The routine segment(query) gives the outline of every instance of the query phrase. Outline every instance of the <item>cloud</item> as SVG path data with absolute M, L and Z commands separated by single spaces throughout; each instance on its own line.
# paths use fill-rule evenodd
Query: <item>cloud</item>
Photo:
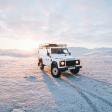
M 111 14 L 112 10 L 112 2 L 110 1 L 94 0 L 95 1 L 85 0 L 86 1 L 78 0 L 69 0 L 71 1 L 63 0 L 55 0 L 57 1 L 49 0 L 21 0 L 17 1 L 13 0 L 7 1 L 9 0 L 3 0 L 5 1 L 0 0 L 0 38 L 12 38 L 16 39 L 29 38 L 36 40 L 49 41 L 62 42 L 66 42 L 70 44 L 76 43 L 77 45 L 78 46 L 83 45 L 87 48 L 86 44 L 90 44 L 92 46 L 98 47 L 100 42 L 100 44 L 106 46 L 108 45 L 112 47 L 111 34 L 112 36 L 112 23 L 111 18 L 112 18 Z

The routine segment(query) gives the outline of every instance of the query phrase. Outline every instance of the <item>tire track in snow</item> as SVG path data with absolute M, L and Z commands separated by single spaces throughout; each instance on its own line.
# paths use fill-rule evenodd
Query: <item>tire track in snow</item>
M 96 98 L 107 104 L 112 107 L 112 103 L 105 99 L 101 97 L 90 92 L 85 91 L 86 93 L 94 97 L 95 98 Z
M 74 88 L 78 91 L 82 92 L 82 91 L 94 97 L 94 98 L 96 98 L 100 100 L 105 103 L 112 107 L 112 103 L 105 99 L 99 96 L 84 89 L 81 89 L 81 88 L 73 84 L 75 82 L 72 83 L 72 80 L 69 79 L 69 80 L 65 76 L 62 76 L 62 80 L 64 80 L 66 83 L 70 84 Z M 74 77 L 74 76 L 73 77 Z M 70 81 L 69 80 L 70 80 Z
M 63 77 L 57 79 L 62 81 L 74 89 L 80 94 L 83 99 L 85 99 L 85 100 L 88 104 L 89 106 L 90 104 L 91 109 L 92 107 L 93 112 L 98 112 L 97 108 L 96 107 L 92 102 L 83 92 L 80 88 L 74 85 L 69 81 L 66 80 L 67 78 L 62 76 Z M 47 74 L 48 76 L 51 75 L 50 70 L 48 67 L 46 71 L 45 69 L 45 74 L 44 75 L 46 75 Z M 54 78 L 51 76 L 50 76 L 50 77 Z M 44 71 L 43 70 L 43 72 L 44 72 Z M 46 73 L 46 72 L 47 72 L 48 73 Z M 66 79 L 65 79 L 65 78 L 66 78 Z
M 81 95 L 81 97 L 83 97 L 85 100 L 90 106 L 93 109 L 93 111 L 98 112 L 98 110 L 97 107 L 92 103 L 91 99 L 86 94 L 89 94 L 90 96 L 93 96 L 93 98 L 95 98 L 101 100 L 103 102 L 107 104 L 112 107 L 112 103 L 105 99 L 93 93 L 90 92 L 84 89 L 81 88 L 76 85 L 74 85 L 74 82 L 71 80 L 70 79 L 68 80 L 68 78 L 66 76 L 62 75 L 61 78 L 58 78 L 58 80 L 60 80 L 69 85 L 70 87 L 74 88 Z M 50 70 L 48 67 L 47 70 L 44 71 L 47 72 L 47 75 L 53 78 L 51 75 Z M 46 75 L 45 73 L 44 75 Z M 75 77 L 75 76 L 72 76 Z M 87 93 L 85 94 L 85 93 Z M 57 80 L 57 79 L 56 80 Z
M 63 81 L 70 86 L 76 90 L 81 96 L 82 97 L 84 98 L 87 103 L 88 103 L 93 110 L 93 112 L 98 112 L 98 109 L 97 108 L 92 102 L 83 92 L 80 88 L 74 85 L 70 82 L 65 79 L 65 77 L 61 77 L 62 82 Z

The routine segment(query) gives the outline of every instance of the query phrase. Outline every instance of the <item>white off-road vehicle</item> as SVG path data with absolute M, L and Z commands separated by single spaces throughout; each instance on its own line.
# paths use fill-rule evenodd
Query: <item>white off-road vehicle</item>
M 71 57 L 71 53 L 68 50 L 66 45 L 62 44 L 43 44 L 45 45 L 40 45 L 38 49 L 38 66 L 40 66 L 40 69 L 43 70 L 45 65 L 46 66 L 47 66 L 51 68 L 51 72 L 52 76 L 56 78 L 59 77 L 60 77 L 62 71 L 63 72 L 64 72 L 68 70 L 73 74 L 77 74 L 80 70 L 81 66 L 80 65 L 80 60 L 75 58 L 72 55 Z

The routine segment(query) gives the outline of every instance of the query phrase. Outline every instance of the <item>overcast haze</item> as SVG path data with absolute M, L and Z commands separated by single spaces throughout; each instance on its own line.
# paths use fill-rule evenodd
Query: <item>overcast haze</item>
M 25 44 L 25 40 L 29 40 L 27 44 L 30 44 L 30 40 L 32 41 L 31 44 L 35 44 L 33 47 L 36 46 L 36 41 L 39 45 L 39 43 L 46 42 L 55 42 L 66 43 L 70 46 L 83 47 L 91 48 L 98 47 L 112 47 L 112 1 L 110 0 L 0 0 L 0 47 L 1 49 L 5 48 L 9 48 L 11 49 L 15 48 L 19 48 L 18 46 L 22 41 L 23 43 L 21 44 Z

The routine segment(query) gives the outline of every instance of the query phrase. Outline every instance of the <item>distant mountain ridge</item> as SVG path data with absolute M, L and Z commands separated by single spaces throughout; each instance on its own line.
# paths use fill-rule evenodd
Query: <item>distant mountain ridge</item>
M 111 55 L 112 57 L 112 48 L 97 48 L 91 49 L 80 47 L 70 47 L 69 49 L 71 53 L 75 56 L 89 55 L 100 55 L 98 54 L 103 55 Z
M 68 48 L 69 50 L 72 54 L 72 55 L 77 56 L 82 55 L 89 52 L 91 50 L 86 48 L 80 47 L 70 47 Z
M 78 56 L 93 55 L 111 55 L 112 57 L 112 48 L 99 48 L 91 49 L 80 47 L 70 47 L 68 48 L 69 50 L 72 54 L 72 55 L 77 57 Z M 36 52 L 37 54 L 36 50 L 31 51 L 27 51 L 14 49 L 0 49 L 0 56 L 4 56 L 17 57 L 29 57 L 36 56 Z

